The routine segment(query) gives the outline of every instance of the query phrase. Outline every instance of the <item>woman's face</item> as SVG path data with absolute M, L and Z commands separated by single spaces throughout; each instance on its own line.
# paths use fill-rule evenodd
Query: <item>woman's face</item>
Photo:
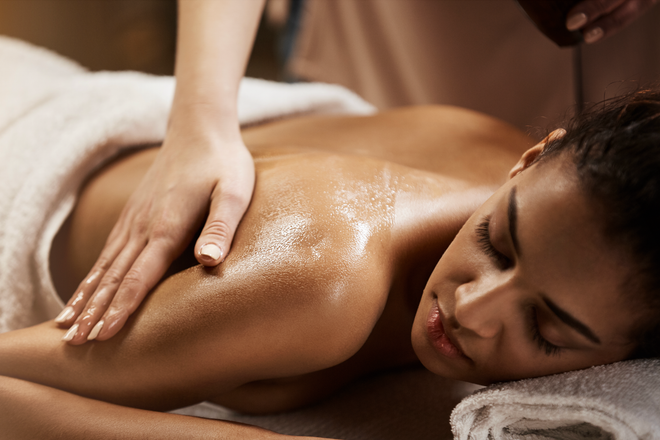
M 620 289 L 630 271 L 620 252 L 608 245 L 601 234 L 590 205 L 579 189 L 577 180 L 565 165 L 565 158 L 557 157 L 532 166 L 520 165 L 524 172 L 512 171 L 514 177 L 495 193 L 466 223 L 438 263 L 427 284 L 418 309 L 412 333 L 413 346 L 422 363 L 431 371 L 442 376 L 483 384 L 545 375 L 603 364 L 625 359 L 635 347 L 628 338 L 637 316 Z

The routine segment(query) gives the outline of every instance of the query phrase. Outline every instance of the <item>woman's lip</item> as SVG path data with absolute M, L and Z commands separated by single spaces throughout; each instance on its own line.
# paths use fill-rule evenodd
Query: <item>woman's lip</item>
M 445 329 L 443 315 L 439 308 L 436 297 L 433 302 L 427 318 L 427 333 L 432 344 L 438 352 L 447 357 L 455 359 L 460 358 L 469 359 L 462 351 Z

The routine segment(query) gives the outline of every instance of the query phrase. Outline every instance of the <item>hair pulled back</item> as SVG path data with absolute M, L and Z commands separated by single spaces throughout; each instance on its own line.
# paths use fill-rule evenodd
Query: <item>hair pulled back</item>
M 632 358 L 660 356 L 660 91 L 646 89 L 602 102 L 572 119 L 568 125 L 564 136 L 549 143 L 537 160 L 542 161 L 554 156 L 568 154 L 575 165 L 580 185 L 601 215 L 605 238 L 618 249 L 622 249 L 631 259 L 633 270 L 621 288 L 627 299 L 639 306 L 645 312 L 633 336 L 639 342 L 638 349 L 633 353 Z

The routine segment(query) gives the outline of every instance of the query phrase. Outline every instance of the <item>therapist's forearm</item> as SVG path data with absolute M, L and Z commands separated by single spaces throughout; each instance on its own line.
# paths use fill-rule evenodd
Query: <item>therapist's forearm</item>
M 237 96 L 240 80 L 244 73 L 264 5 L 265 0 L 179 0 L 179 23 L 175 72 L 177 83 L 170 124 L 180 119 L 199 126 L 207 126 L 219 132 L 232 130 L 234 134 L 238 132 L 237 109 Z

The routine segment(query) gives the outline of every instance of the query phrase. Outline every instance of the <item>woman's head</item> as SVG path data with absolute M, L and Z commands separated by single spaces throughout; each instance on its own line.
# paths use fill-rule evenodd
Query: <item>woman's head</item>
M 568 124 L 566 135 L 550 141 L 536 160 L 542 162 L 559 155 L 566 155 L 572 159 L 582 189 L 590 200 L 601 221 L 601 231 L 614 248 L 622 249 L 630 259 L 633 269 L 620 288 L 628 301 L 648 310 L 638 324 L 634 335 L 639 345 L 631 357 L 660 357 L 660 90 L 641 90 L 603 103 Z
M 660 160 L 660 110 L 660 93 L 641 92 L 606 104 L 572 121 L 565 132 L 556 131 L 543 142 L 528 151 L 511 173 L 512 178 L 469 219 L 438 264 L 425 289 L 413 330 L 413 343 L 422 362 L 433 371 L 446 376 L 482 383 L 543 375 L 617 361 L 637 355 L 654 355 L 658 303 L 655 298 L 660 284 L 654 272 L 660 254 L 658 232 L 652 230 L 658 219 Z

